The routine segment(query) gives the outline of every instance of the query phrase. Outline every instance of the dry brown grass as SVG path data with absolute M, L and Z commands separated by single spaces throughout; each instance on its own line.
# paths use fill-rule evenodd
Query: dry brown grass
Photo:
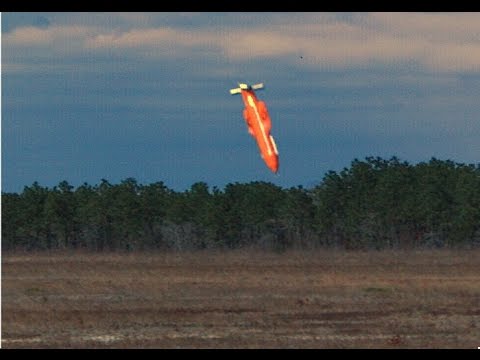
M 480 250 L 469 251 L 352 252 L 330 251 L 272 253 L 246 252 L 165 254 L 2 254 L 2 348 L 294 348 L 477 348 L 480 344 Z

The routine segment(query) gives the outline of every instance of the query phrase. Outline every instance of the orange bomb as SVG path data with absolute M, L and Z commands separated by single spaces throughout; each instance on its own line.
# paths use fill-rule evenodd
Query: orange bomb
M 270 133 L 271 127 L 271 122 L 265 102 L 261 101 L 256 97 L 255 90 L 259 90 L 264 88 L 263 83 L 257 84 L 251 86 L 243 83 L 239 83 L 239 87 L 230 90 L 230 95 L 241 94 L 245 107 L 243 111 L 243 116 L 247 125 L 248 131 L 255 139 L 259 148 L 261 156 L 267 166 L 272 172 L 277 173 L 279 164 L 278 157 L 278 151 L 273 137 Z

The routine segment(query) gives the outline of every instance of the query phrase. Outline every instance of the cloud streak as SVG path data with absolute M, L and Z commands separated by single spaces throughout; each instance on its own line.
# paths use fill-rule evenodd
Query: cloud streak
M 258 59 L 273 59 L 290 55 L 286 60 L 298 66 L 342 68 L 375 64 L 394 65 L 404 63 L 419 65 L 433 71 L 480 71 L 480 14 L 472 13 L 370 13 L 355 15 L 348 19 L 341 19 L 331 14 L 307 14 L 290 18 L 290 14 L 268 14 L 264 16 L 273 18 L 269 23 L 246 26 L 237 25 L 221 27 L 221 21 L 189 28 L 174 25 L 149 27 L 138 26 L 142 23 L 155 24 L 154 17 L 141 15 L 111 14 L 112 18 L 121 18 L 111 23 L 124 23 L 128 21 L 128 25 L 109 27 L 102 25 L 54 25 L 44 28 L 29 26 L 19 27 L 4 35 L 3 42 L 6 49 L 25 48 L 43 48 L 58 54 L 91 51 L 97 52 L 106 51 L 131 52 L 151 59 L 183 57 L 190 50 L 203 49 L 202 56 L 221 57 L 229 61 L 240 62 Z M 184 13 L 182 17 L 196 17 Z

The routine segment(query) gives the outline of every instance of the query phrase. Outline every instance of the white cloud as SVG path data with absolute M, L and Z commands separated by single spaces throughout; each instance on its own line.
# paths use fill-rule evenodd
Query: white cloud
M 436 71 L 480 71 L 480 13 L 383 13 L 353 14 L 350 20 L 341 20 L 334 14 L 297 14 L 271 13 L 259 18 L 256 25 L 242 26 L 237 24 L 231 26 L 217 14 L 172 14 L 177 18 L 193 18 L 206 20 L 207 15 L 211 15 L 212 23 L 192 28 L 169 26 L 146 27 L 139 24 L 155 24 L 155 16 L 148 14 L 130 14 L 120 13 L 110 15 L 114 18 L 130 24 L 128 28 L 104 25 L 58 25 L 45 28 L 20 27 L 4 35 L 3 40 L 6 52 L 19 47 L 46 48 L 58 55 L 66 52 L 91 50 L 96 51 L 108 50 L 124 51 L 153 58 L 183 56 L 190 50 L 205 49 L 201 56 L 209 55 L 216 57 L 222 56 L 227 60 L 240 62 L 257 58 L 267 58 L 293 62 L 300 66 L 313 66 L 341 68 L 347 66 L 366 66 L 373 63 L 392 65 L 405 62 L 421 65 Z M 246 14 L 250 22 L 254 17 Z M 167 14 L 159 14 L 163 19 Z M 232 19 L 230 14 L 226 19 Z
M 83 40 L 100 30 L 94 27 L 81 26 L 77 25 L 72 25 L 70 26 L 55 26 L 44 28 L 29 26 L 16 28 L 13 31 L 3 35 L 2 40 L 5 46 L 18 47 L 38 47 L 51 46 L 60 41 Z
M 410 38 L 423 38 L 433 42 L 445 42 L 449 43 L 470 42 L 478 42 L 480 39 L 480 13 L 371 13 L 368 18 L 371 25 L 384 31 L 401 36 L 406 36 Z
M 207 46 L 214 43 L 215 39 L 207 36 L 207 38 L 203 32 L 185 31 L 165 27 L 163 28 L 136 29 L 127 32 L 117 33 L 111 33 L 101 34 L 85 40 L 85 46 L 89 48 L 156 48 L 162 45 L 169 45 L 181 47 L 191 47 L 200 45 Z

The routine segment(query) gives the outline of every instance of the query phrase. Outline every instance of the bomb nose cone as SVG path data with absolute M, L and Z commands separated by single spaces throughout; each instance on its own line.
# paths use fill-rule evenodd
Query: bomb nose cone
M 278 172 L 279 162 L 278 164 L 278 159 L 275 157 L 268 159 L 267 164 L 268 168 L 274 173 L 276 174 Z

